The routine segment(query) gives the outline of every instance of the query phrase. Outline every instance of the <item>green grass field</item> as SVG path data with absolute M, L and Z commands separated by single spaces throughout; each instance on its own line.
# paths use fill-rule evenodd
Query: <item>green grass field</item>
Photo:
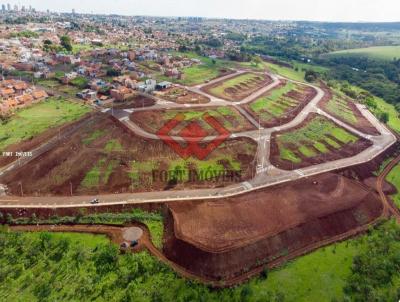
M 191 52 L 183 53 L 176 52 L 172 54 L 179 55 L 185 57 L 197 59 L 201 60 L 201 64 L 190 66 L 192 67 L 182 68 L 181 70 L 183 73 L 183 78 L 176 81 L 179 83 L 190 86 L 198 84 L 201 84 L 218 77 L 221 75 L 221 69 L 225 69 L 233 66 L 233 62 L 218 59 L 214 61 L 207 57 L 200 56 L 196 54 Z
M 184 301 L 288 301 L 313 302 L 352 301 L 351 297 L 345 297 L 344 288 L 352 274 L 353 261 L 356 256 L 364 255 L 379 242 L 378 238 L 385 235 L 391 222 L 387 222 L 382 226 L 371 231 L 366 235 L 320 249 L 288 263 L 282 267 L 268 272 L 266 276 L 254 278 L 246 284 L 223 290 L 214 290 L 194 282 L 186 281 L 146 252 L 120 255 L 115 245 L 110 245 L 106 236 L 71 233 L 9 233 L 0 229 L 0 296 L 9 301 L 85 301 L 93 300 L 104 301 Z M 385 291 L 395 291 L 400 282 L 396 273 L 393 282 L 385 283 Z M 379 274 L 379 266 L 373 272 Z M 99 216 L 115 215 L 106 213 Z
M 295 163 L 300 163 L 302 160 L 300 155 L 307 157 L 313 157 L 317 155 L 329 152 L 328 145 L 332 148 L 339 149 L 344 145 L 356 142 L 358 138 L 332 122 L 322 117 L 316 117 L 303 127 L 293 131 L 278 135 L 276 140 L 280 151 L 280 156 L 281 160 L 286 160 Z
M 31 138 L 53 127 L 59 126 L 65 123 L 76 120 L 91 110 L 86 106 L 71 102 L 63 99 L 59 100 L 56 98 L 49 98 L 49 99 L 25 109 L 20 110 L 13 115 L 9 121 L 0 125 L 0 150 L 4 150 L 8 146 Z
M 388 181 L 396 187 L 397 191 L 397 193 L 396 194 L 391 196 L 393 199 L 393 200 L 399 209 L 400 209 L 400 163 L 393 168 L 387 176 L 386 179 Z
M 392 60 L 395 58 L 400 58 L 400 46 L 379 46 L 375 47 L 361 48 L 355 49 L 345 50 L 333 52 L 330 53 L 326 56 L 365 56 L 376 59 L 387 60 Z

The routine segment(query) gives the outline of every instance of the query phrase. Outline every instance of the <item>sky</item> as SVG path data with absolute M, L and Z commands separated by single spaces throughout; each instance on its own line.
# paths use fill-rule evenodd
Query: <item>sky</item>
M 0 0 L 0 4 L 8 3 L 27 6 L 31 5 L 38 10 L 48 10 L 62 12 L 70 12 L 74 8 L 77 12 L 131 15 L 164 16 L 197 16 L 213 18 L 257 19 L 276 20 L 308 20 L 313 21 L 380 22 L 387 22 L 400 21 L 400 0 L 394 0 L 293 0 L 176 0 L 60 0 Z

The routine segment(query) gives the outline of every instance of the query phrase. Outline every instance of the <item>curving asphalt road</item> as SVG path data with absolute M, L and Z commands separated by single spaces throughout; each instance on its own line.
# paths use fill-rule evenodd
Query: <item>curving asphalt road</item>
M 363 115 L 376 127 L 380 134 L 376 136 L 367 135 L 346 124 L 317 107 L 324 96 L 323 90 L 311 84 L 299 83 L 303 85 L 307 85 L 317 91 L 317 95 L 311 100 L 295 118 L 286 124 L 278 127 L 264 129 L 248 114 L 242 114 L 258 129 L 256 130 L 232 134 L 231 137 L 248 137 L 258 142 L 257 159 L 257 173 L 253 179 L 223 188 L 151 192 L 102 195 L 96 196 L 101 200 L 101 205 L 134 204 L 203 199 L 215 199 L 223 197 L 228 197 L 251 192 L 255 190 L 343 168 L 367 162 L 371 160 L 396 143 L 397 138 L 362 105 L 357 105 Z M 374 145 L 354 156 L 320 164 L 293 171 L 280 170 L 269 162 L 270 138 L 272 133 L 293 128 L 302 123 L 310 113 L 317 113 L 325 116 L 349 131 L 355 134 L 370 140 Z M 239 69 L 237 72 L 198 86 L 184 88 L 211 98 L 209 104 L 178 104 L 158 99 L 154 106 L 143 108 L 123 110 L 113 110 L 113 114 L 117 118 L 136 134 L 143 137 L 153 139 L 161 138 L 142 129 L 129 119 L 129 115 L 134 111 L 153 110 L 177 108 L 190 108 L 214 106 L 234 106 L 240 109 L 239 105 L 252 101 L 278 85 L 282 79 L 298 83 L 280 76 L 270 75 L 274 81 L 269 85 L 257 91 L 250 96 L 239 102 L 231 102 L 211 96 L 201 90 L 203 86 L 222 81 L 248 71 Z M 94 207 L 99 205 L 92 205 L 88 203 L 94 196 L 34 197 L 16 197 L 6 196 L 0 198 L 0 207 L 7 208 L 24 207 L 39 208 L 57 208 L 90 206 Z M 214 136 L 204 138 L 205 141 L 212 140 Z M 183 141 L 182 137 L 174 137 L 178 141 Z

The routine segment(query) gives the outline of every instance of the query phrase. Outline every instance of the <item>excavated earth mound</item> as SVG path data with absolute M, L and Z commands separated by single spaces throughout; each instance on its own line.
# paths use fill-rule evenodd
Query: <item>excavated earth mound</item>
M 298 181 L 285 185 L 278 186 L 235 197 L 212 201 L 173 202 L 168 204 L 168 212 L 165 229 L 164 251 L 167 257 L 197 275 L 218 280 L 228 280 L 274 260 L 310 246 L 315 246 L 318 242 L 332 238 L 369 223 L 382 215 L 382 205 L 377 195 L 371 190 L 361 184 L 336 174 L 325 174 L 317 177 Z

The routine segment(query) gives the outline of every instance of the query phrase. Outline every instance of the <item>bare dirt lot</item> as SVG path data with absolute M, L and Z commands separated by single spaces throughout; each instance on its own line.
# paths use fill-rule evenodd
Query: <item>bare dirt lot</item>
M 238 112 L 238 110 L 231 106 L 229 107 L 217 107 L 207 108 L 185 109 L 141 111 L 135 112 L 130 116 L 131 121 L 138 125 L 143 129 L 151 133 L 156 133 L 169 121 L 179 114 L 185 114 L 185 120 L 175 128 L 171 130 L 171 135 L 177 135 L 186 126 L 192 122 L 195 122 L 208 132 L 207 135 L 214 135 L 218 134 L 203 118 L 204 114 L 208 113 L 210 115 L 216 118 L 218 122 L 231 133 L 253 130 L 257 129 L 249 121 Z
M 256 143 L 250 140 L 241 139 L 229 140 L 215 150 L 204 160 L 190 158 L 185 161 L 163 142 L 159 140 L 146 140 L 136 136 L 129 130 L 122 127 L 120 123 L 111 119 L 108 115 L 98 114 L 93 117 L 89 124 L 53 149 L 43 154 L 26 165 L 7 174 L 0 179 L 0 183 L 6 184 L 11 195 L 37 196 L 58 195 L 77 195 L 137 192 L 157 190 L 163 190 L 223 186 L 241 180 L 237 178 L 227 178 L 215 180 L 212 176 L 200 179 L 188 178 L 189 173 L 204 170 L 233 171 L 241 171 L 241 178 L 246 179 L 252 177 L 254 170 L 254 160 L 256 149 Z
M 166 100 L 180 104 L 204 104 L 210 102 L 210 99 L 207 97 L 193 92 L 181 87 L 172 87 L 165 90 L 156 93 L 156 96 Z
M 122 102 L 115 102 L 114 104 L 114 108 L 119 109 L 125 109 L 140 108 L 153 106 L 156 102 L 155 100 L 141 95 L 137 95 L 132 98 L 132 99 Z
M 240 101 L 263 87 L 268 85 L 272 83 L 272 79 L 266 74 L 245 73 L 235 77 L 203 87 L 202 90 L 211 95 L 222 98 L 229 101 Z
M 270 160 L 272 164 L 281 169 L 292 170 L 339 159 L 354 156 L 372 145 L 370 141 L 353 134 L 329 120 L 312 112 L 305 121 L 296 127 L 286 131 L 273 133 L 271 137 L 271 153 Z
M 226 280 L 291 254 L 308 246 L 344 233 L 369 223 L 380 217 L 383 208 L 381 202 L 376 194 L 361 184 L 335 174 L 326 174 L 266 189 L 235 197 L 212 201 L 174 202 L 169 204 L 165 231 L 164 252 L 169 259 L 199 275 L 220 280 Z

